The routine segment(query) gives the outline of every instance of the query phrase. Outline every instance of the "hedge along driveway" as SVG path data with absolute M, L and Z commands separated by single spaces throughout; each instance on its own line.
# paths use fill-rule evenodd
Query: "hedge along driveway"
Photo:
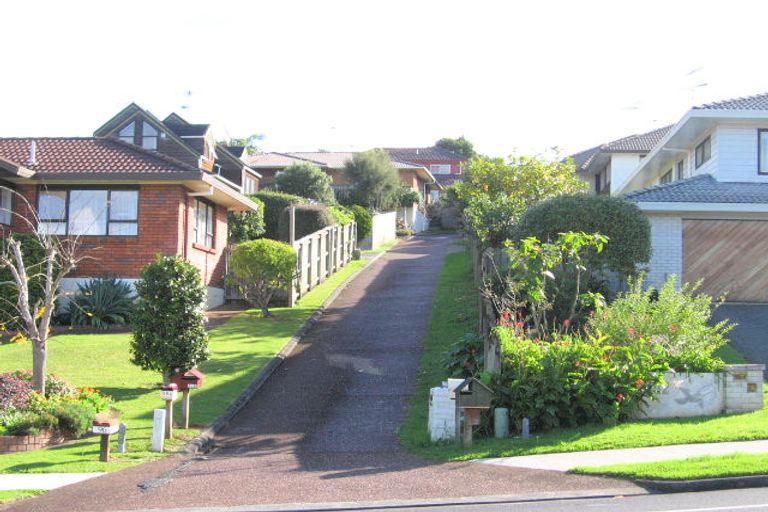
M 78 387 L 91 386 L 113 396 L 117 406 L 123 413 L 121 420 L 128 424 L 128 454 L 119 454 L 113 449 L 113 462 L 99 463 L 99 441 L 97 437 L 86 438 L 66 445 L 30 452 L 1 455 L 0 460 L 0 473 L 96 472 L 117 470 L 163 456 L 150 451 L 153 408 L 163 408 L 158 389 L 161 379 L 158 373 L 144 371 L 130 363 L 129 350 L 130 334 L 57 335 L 49 341 L 49 372 L 59 375 Z M 274 318 L 263 319 L 255 309 L 237 316 L 211 331 L 210 343 L 212 359 L 200 366 L 207 378 L 203 389 L 192 391 L 190 423 L 198 427 L 188 430 L 175 429 L 175 440 L 166 445 L 171 451 L 199 434 L 202 427 L 210 423 L 223 413 L 231 402 L 251 383 L 261 370 L 335 289 L 356 271 L 366 265 L 366 260 L 354 261 L 305 296 L 295 308 L 273 308 Z M 31 346 L 25 344 L 0 346 L 0 372 L 31 367 Z M 175 420 L 181 418 L 180 403 L 176 403 Z

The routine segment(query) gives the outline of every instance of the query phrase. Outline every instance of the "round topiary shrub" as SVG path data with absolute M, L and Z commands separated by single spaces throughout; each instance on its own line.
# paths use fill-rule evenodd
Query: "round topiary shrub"
M 651 254 L 650 229 L 649 221 L 636 205 L 618 197 L 590 195 L 572 195 L 553 198 L 529 208 L 513 229 L 515 241 L 534 236 L 542 241 L 555 240 L 559 233 L 570 232 L 598 233 L 607 236 L 609 240 L 602 252 L 591 251 L 585 256 L 588 266 L 601 267 L 626 275 L 636 274 L 639 264 L 648 262 Z
M 136 311 L 133 318 L 133 334 L 130 346 L 132 362 L 143 369 L 161 372 L 166 380 L 172 374 L 192 368 L 209 358 L 208 335 L 205 325 L 204 309 L 206 298 L 206 289 L 202 282 L 199 271 L 195 266 L 178 256 L 166 256 L 158 255 L 155 261 L 142 268 L 141 279 L 136 283 L 137 299 Z
M 357 226 L 357 239 L 359 243 L 370 235 L 372 230 L 372 215 L 367 209 L 359 205 L 354 205 L 350 207 L 350 209 L 354 215 Z
M 269 303 L 275 291 L 290 285 L 296 272 L 297 258 L 296 252 L 289 244 L 267 239 L 262 239 L 243 243 L 237 246 L 230 258 L 231 279 L 238 287 L 246 300 L 253 305 L 260 308 L 265 317 L 273 316 L 268 309 Z

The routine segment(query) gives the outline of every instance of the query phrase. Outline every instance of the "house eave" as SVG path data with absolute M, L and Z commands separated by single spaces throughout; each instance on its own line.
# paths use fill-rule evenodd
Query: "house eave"
M 713 203 L 691 202 L 636 202 L 638 208 L 645 212 L 654 213 L 760 213 L 768 213 L 768 204 L 758 203 Z

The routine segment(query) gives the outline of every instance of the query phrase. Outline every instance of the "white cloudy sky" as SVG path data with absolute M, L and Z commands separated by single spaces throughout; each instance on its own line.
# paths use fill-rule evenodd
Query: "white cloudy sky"
M 529 152 L 556 146 L 570 152 L 676 121 L 691 104 L 768 91 L 764 36 L 768 5 L 765 1 L 625 1 L 375 0 L 143 1 L 22 1 L 3 3 L 2 56 L 4 74 L 0 87 L 0 136 L 87 135 L 132 100 L 161 117 L 175 110 L 193 122 L 213 122 L 220 137 L 262 133 L 264 150 L 350 150 L 381 146 L 421 146 L 444 136 L 467 136 L 484 154 L 505 155 L 516 149 Z

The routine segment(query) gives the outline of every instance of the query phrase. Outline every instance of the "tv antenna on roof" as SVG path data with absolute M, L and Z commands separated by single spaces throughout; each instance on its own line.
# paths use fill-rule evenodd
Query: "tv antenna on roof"
M 186 110 L 190 108 L 191 107 L 187 104 L 185 103 L 189 103 L 188 101 L 187 102 L 182 104 L 180 108 L 183 110 Z M 185 94 L 185 95 L 187 98 L 187 99 L 191 98 L 192 94 L 193 94 L 191 90 L 188 90 Z

